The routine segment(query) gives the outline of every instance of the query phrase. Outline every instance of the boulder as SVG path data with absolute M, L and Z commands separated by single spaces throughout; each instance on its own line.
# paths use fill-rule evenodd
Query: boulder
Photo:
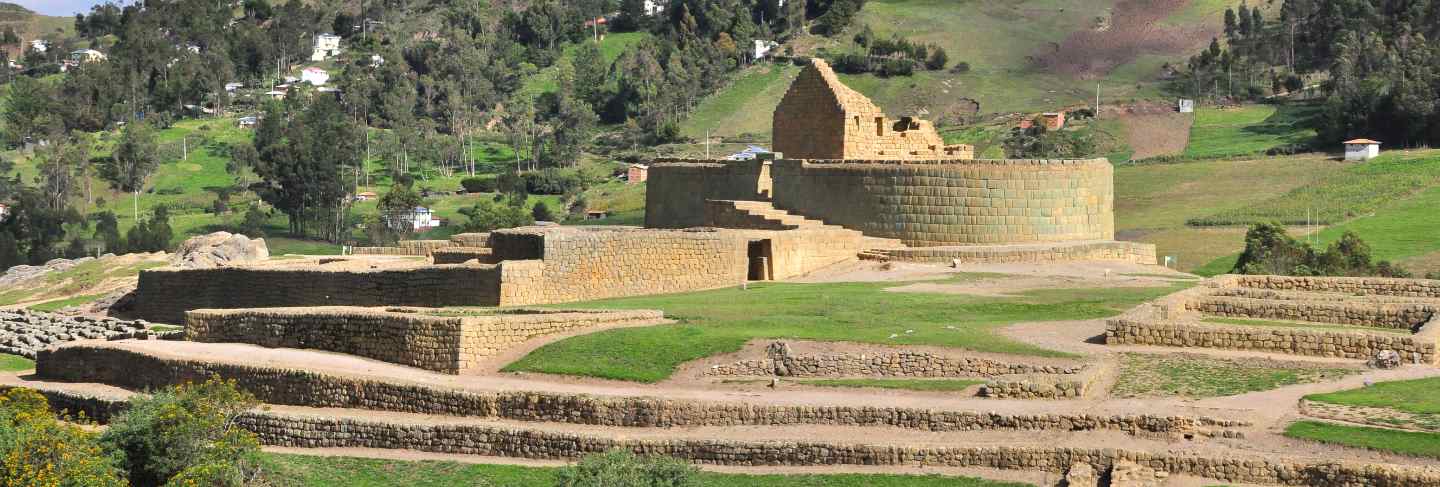
M 268 247 L 263 239 L 250 239 L 243 235 L 224 232 L 217 232 L 210 234 L 191 238 L 182 243 L 170 260 L 171 265 L 186 268 L 212 268 L 248 262 L 265 260 L 269 258 Z
M 1370 366 L 1374 368 L 1385 369 L 1393 369 L 1401 366 L 1401 356 L 1395 350 L 1382 350 L 1376 354 L 1374 358 L 1370 362 Z
M 1168 476 L 1167 472 L 1158 472 L 1151 468 L 1126 460 L 1118 460 L 1112 466 L 1110 476 L 1110 487 L 1160 487 Z

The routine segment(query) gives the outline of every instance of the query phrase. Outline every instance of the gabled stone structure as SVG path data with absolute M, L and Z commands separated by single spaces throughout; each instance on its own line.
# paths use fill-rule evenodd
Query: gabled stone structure
M 897 120 L 888 118 L 883 111 L 866 97 L 841 83 L 825 60 L 815 59 L 797 77 L 773 113 L 773 143 L 775 151 L 795 159 L 845 159 L 856 160 L 875 159 L 896 160 L 973 159 L 973 147 L 968 145 L 946 145 L 929 121 L 905 116 Z

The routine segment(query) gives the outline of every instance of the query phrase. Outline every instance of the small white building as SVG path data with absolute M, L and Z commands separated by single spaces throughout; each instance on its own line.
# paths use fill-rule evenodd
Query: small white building
M 77 63 L 88 63 L 105 61 L 108 57 L 103 53 L 99 51 L 91 49 L 80 49 L 70 53 L 70 60 Z
M 258 122 L 258 117 L 252 116 L 242 117 L 236 120 L 239 127 L 246 128 L 250 128 L 255 126 Z
M 4 221 L 8 218 L 10 210 L 8 205 L 4 204 L 5 203 L 0 203 L 0 222 Z
M 322 86 L 326 84 L 330 77 L 327 71 L 323 69 L 315 67 L 309 67 L 302 70 L 301 80 L 310 84 L 313 86 Z
M 654 16 L 664 12 L 665 8 L 665 3 L 660 0 L 644 0 L 644 11 L 647 16 Z
M 377 54 L 373 54 L 370 58 L 370 67 L 374 68 L 378 68 L 384 65 L 385 59 L 381 55 Z
M 341 39 L 339 36 L 331 34 L 320 34 L 315 36 L 314 46 L 311 61 L 323 61 L 340 53 L 340 43 Z
M 374 192 L 367 191 L 365 192 L 361 192 L 355 195 L 354 200 L 358 202 L 361 201 L 368 201 L 377 199 L 377 194 Z
M 413 212 L 412 220 L 414 231 L 422 231 L 431 228 L 435 228 L 440 226 L 440 220 L 436 218 L 431 210 L 425 207 L 416 207 Z
M 239 89 L 244 87 L 244 84 L 239 82 L 230 82 L 225 85 L 225 91 L 232 93 Z
M 30 42 L 30 50 L 40 53 L 44 53 L 48 51 L 48 44 L 45 40 L 39 39 L 35 39 Z
M 756 39 L 754 40 L 753 59 L 758 60 L 766 57 L 779 45 L 776 41 Z
M 1372 159 L 1379 155 L 1381 142 L 1368 139 L 1361 138 L 1347 141 L 1344 142 L 1345 150 L 1345 161 L 1364 161 Z
M 286 92 L 277 90 L 272 90 L 264 93 L 264 95 L 273 99 L 279 100 L 280 99 L 284 99 L 286 95 Z
M 1194 113 L 1194 99 L 1179 99 L 1177 102 L 1177 111 L 1180 113 Z

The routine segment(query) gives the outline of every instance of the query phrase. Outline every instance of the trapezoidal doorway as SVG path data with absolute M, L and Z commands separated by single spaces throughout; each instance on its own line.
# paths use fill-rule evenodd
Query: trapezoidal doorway
M 773 263 L 772 244 L 770 239 L 762 239 L 760 240 L 751 240 L 748 244 L 748 279 L 756 281 L 773 280 Z

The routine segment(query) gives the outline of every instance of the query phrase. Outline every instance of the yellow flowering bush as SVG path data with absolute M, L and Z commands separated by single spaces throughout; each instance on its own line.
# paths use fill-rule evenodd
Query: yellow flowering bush
M 12 388 L 0 395 L 0 465 L 0 485 L 18 487 L 119 487 L 127 484 L 115 464 L 114 457 L 103 450 L 96 435 L 76 425 L 62 422 L 49 409 L 48 401 L 39 393 L 30 389 Z

